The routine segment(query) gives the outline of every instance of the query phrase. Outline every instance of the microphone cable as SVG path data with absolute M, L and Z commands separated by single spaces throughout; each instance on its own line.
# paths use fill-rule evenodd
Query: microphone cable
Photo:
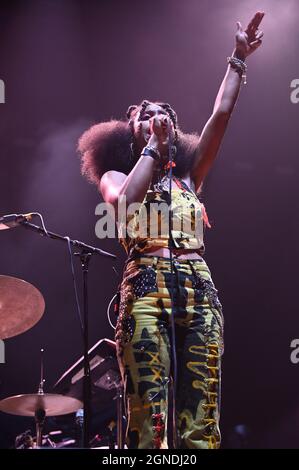
M 175 330 L 174 307 L 174 272 L 173 255 L 172 234 L 173 222 L 172 199 L 172 186 L 173 166 L 175 166 L 173 161 L 174 151 L 171 129 L 170 128 L 168 141 L 169 145 L 168 152 L 169 160 L 167 166 L 169 169 L 169 203 L 170 201 L 169 210 L 169 246 L 171 274 L 170 294 L 171 304 L 170 326 L 171 332 L 171 361 L 172 383 L 172 430 L 173 434 L 172 439 L 174 449 L 178 448 L 177 419 L 176 406 L 176 396 L 177 374 L 177 366 L 176 345 Z

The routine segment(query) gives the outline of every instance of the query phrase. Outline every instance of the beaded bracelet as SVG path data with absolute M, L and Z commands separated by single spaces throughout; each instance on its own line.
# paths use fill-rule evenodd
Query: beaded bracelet
M 247 84 L 247 65 L 241 60 L 235 57 L 227 57 L 227 62 L 242 76 L 244 85 L 245 84 Z
M 161 157 L 159 150 L 149 145 L 148 145 L 144 147 L 141 153 L 141 156 L 149 156 L 154 159 L 154 160 L 159 161 Z

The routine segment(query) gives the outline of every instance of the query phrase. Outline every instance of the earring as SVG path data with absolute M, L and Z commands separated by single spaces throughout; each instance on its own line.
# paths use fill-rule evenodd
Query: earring
M 174 144 L 171 148 L 172 156 L 173 160 L 174 159 L 177 153 L 177 148 Z
M 135 155 L 134 148 L 134 144 L 135 143 L 131 142 L 130 147 L 130 161 L 133 162 L 134 162 L 136 158 Z

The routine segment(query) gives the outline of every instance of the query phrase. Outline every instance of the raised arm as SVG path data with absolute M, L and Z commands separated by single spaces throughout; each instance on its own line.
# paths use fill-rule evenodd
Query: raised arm
M 234 64 L 229 64 L 216 98 L 212 114 L 205 126 L 201 134 L 195 159 L 191 174 L 191 178 L 195 185 L 196 190 L 198 191 L 216 156 L 228 124 L 229 119 L 234 108 L 239 92 L 242 79 L 242 68 L 246 58 L 252 53 L 261 45 L 262 41 L 263 31 L 257 31 L 264 15 L 264 12 L 257 12 L 248 25 L 245 31 L 243 30 L 240 22 L 237 23 L 236 44 L 232 56 L 242 62 Z

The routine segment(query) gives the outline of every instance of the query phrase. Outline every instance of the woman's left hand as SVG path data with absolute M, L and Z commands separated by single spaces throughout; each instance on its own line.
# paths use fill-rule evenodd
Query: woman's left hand
M 257 12 L 247 26 L 246 30 L 243 30 L 240 22 L 237 22 L 236 43 L 236 52 L 237 56 L 244 59 L 251 54 L 260 46 L 262 42 L 262 38 L 264 34 L 263 31 L 259 31 L 258 28 L 265 14 L 264 12 Z

